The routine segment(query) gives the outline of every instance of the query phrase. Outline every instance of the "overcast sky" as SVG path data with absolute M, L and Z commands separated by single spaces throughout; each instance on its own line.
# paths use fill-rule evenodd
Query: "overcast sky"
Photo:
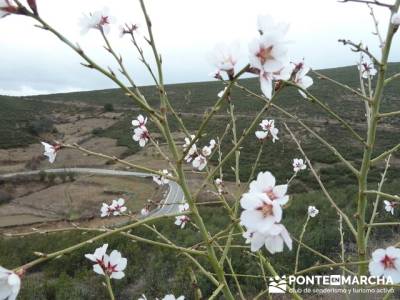
M 291 41 L 289 53 L 293 61 L 304 57 L 309 65 L 314 68 L 328 68 L 354 64 L 359 57 L 336 41 L 340 38 L 347 38 L 357 42 L 362 41 L 367 44 L 372 51 L 378 54 L 378 39 L 371 33 L 374 29 L 368 8 L 364 5 L 352 3 L 343 4 L 333 0 L 162 0 L 148 0 L 147 4 L 153 23 L 155 36 L 159 50 L 163 57 L 166 83 L 202 81 L 210 80 L 209 74 L 214 68 L 206 61 L 207 54 L 217 42 L 239 41 L 241 45 L 243 58 L 242 63 L 246 63 L 248 42 L 257 35 L 256 22 L 257 14 L 270 14 L 278 21 L 284 21 L 292 24 L 287 38 Z M 21 95 L 113 88 L 114 84 L 92 70 L 88 70 L 80 66 L 81 59 L 49 33 L 34 27 L 34 22 L 22 16 L 9 16 L 0 20 L 0 58 L 0 94 Z M 122 53 L 136 82 L 140 85 L 152 84 L 151 79 L 137 59 L 137 55 L 127 39 L 120 39 L 118 35 L 118 25 L 128 21 L 144 25 L 137 0 L 71 0 L 67 1 L 55 0 L 36 0 L 42 17 L 71 40 L 78 43 L 86 51 L 104 66 L 115 66 L 102 47 L 102 41 L 97 31 L 92 31 L 85 35 L 81 35 L 78 21 L 82 14 L 108 7 L 111 14 L 117 19 L 117 24 L 110 34 L 110 38 L 118 52 Z M 381 30 L 384 35 L 390 14 L 388 9 L 377 8 L 375 12 L 381 24 Z M 395 37 L 391 61 L 400 61 L 400 35 Z

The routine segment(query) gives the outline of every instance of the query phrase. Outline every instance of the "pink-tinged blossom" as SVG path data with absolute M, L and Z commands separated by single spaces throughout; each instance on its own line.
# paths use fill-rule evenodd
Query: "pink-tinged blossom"
M 106 255 L 108 244 L 104 244 L 103 246 L 95 250 L 94 254 L 86 254 L 85 257 L 92 261 L 96 263 L 93 267 L 94 272 L 101 275 L 106 275 L 113 279 L 121 279 L 125 276 L 124 271 L 127 265 L 127 259 L 122 257 L 121 253 L 117 250 L 113 250 L 110 255 Z
M 285 243 L 289 250 L 292 250 L 292 240 L 287 230 L 284 225 L 280 224 L 273 224 L 267 233 L 263 233 L 256 231 L 251 230 L 247 230 L 243 235 L 246 240 L 246 244 L 250 244 L 251 250 L 253 252 L 258 251 L 264 245 L 268 251 L 272 254 L 283 251 Z
M 140 114 L 135 120 L 132 120 L 132 125 L 135 127 L 141 127 L 146 125 L 147 121 L 147 117 L 144 117 L 144 116 Z
M 272 200 L 264 193 L 244 193 L 240 201 L 241 206 L 244 210 L 241 214 L 240 218 L 241 224 L 252 230 L 257 231 L 264 234 L 268 232 L 274 223 L 279 223 L 282 218 L 282 209 L 281 205 L 287 203 L 282 200 Z
M 396 284 L 400 282 L 400 249 L 391 246 L 385 249 L 379 249 L 375 250 L 372 254 L 372 258 L 369 264 L 369 271 L 372 276 L 381 277 L 388 279 L 390 278 L 393 283 Z
M 288 50 L 287 47 L 287 43 L 283 41 L 281 36 L 276 35 L 261 35 L 263 36 L 254 39 L 249 45 L 249 49 L 250 55 L 249 59 L 251 67 L 257 69 L 262 73 L 271 73 L 278 72 L 286 66 L 289 62 L 287 54 Z
M 310 68 L 309 67 L 304 65 L 304 62 L 300 62 L 302 63 L 297 64 L 295 68 L 295 72 L 296 72 L 293 80 L 298 86 L 304 89 L 306 89 L 310 87 L 313 83 L 313 79 L 309 76 L 307 76 L 307 74 L 310 70 Z M 301 90 L 299 90 L 299 93 L 305 98 L 308 96 Z
M 377 70 L 376 70 L 372 61 L 368 58 L 364 56 L 361 56 L 361 60 L 359 64 L 358 65 L 358 69 L 362 77 L 362 78 L 366 79 L 371 78 L 377 74 Z
M 386 211 L 392 213 L 390 214 L 394 215 L 394 209 L 396 205 L 396 202 L 385 200 L 384 201 L 385 209 Z
M 150 135 L 146 127 L 145 126 L 141 126 L 134 129 L 134 131 L 133 140 L 139 143 L 140 147 L 144 147 L 149 140 L 150 136 Z
M 309 206 L 308 209 L 307 214 L 308 212 L 308 215 L 312 218 L 316 217 L 318 215 L 319 211 L 315 206 Z
M 171 175 L 168 170 L 164 169 L 165 170 L 159 171 L 163 173 L 163 175 L 157 175 L 153 176 L 153 181 L 157 183 L 158 185 L 162 185 L 161 186 L 169 183 L 169 179 L 166 177 L 171 176 Z
M 11 0 L 0 0 L 0 18 L 4 17 L 10 14 L 17 13 L 18 11 L 18 7 L 12 4 Z
M 308 167 L 307 166 L 304 162 L 303 159 L 295 159 L 297 158 L 293 159 L 293 171 L 296 173 L 302 170 L 304 170 Z
M 175 219 L 176 217 L 175 225 L 179 226 L 182 230 L 185 226 L 187 222 L 188 223 L 190 220 L 190 218 L 189 217 L 185 215 L 180 215 L 182 216 L 176 216 Z M 179 212 L 181 212 L 181 213 L 189 210 L 189 208 L 190 208 L 188 203 L 183 203 L 185 204 L 180 204 L 178 207 Z
M 175 225 L 179 226 L 182 230 L 185 226 L 187 222 L 188 223 L 190 220 L 190 218 L 188 216 L 184 215 L 180 216 L 176 216 L 175 219 L 176 217 Z
M 58 144 L 53 146 L 53 145 L 43 142 L 41 142 L 44 148 L 44 154 L 47 158 L 48 157 L 50 163 L 54 163 L 54 160 L 55 162 L 57 152 L 61 149 L 61 146 L 59 145 Z
M 14 272 L 4 268 L 0 266 L 0 299 L 2 299 L 15 300 L 17 297 L 20 290 L 21 282 L 21 280 L 19 276 L 15 273 Z
M 183 300 L 186 298 L 183 296 L 179 296 L 177 299 L 173 294 L 169 294 L 165 296 L 163 296 L 165 297 L 161 299 L 164 300 Z
M 102 204 L 101 211 L 101 217 L 107 217 L 112 216 L 110 215 L 116 216 L 120 215 L 126 211 L 127 211 L 127 207 L 125 205 L 125 200 L 122 198 L 118 198 L 120 199 L 112 200 L 111 206 L 105 203 Z
M 275 177 L 268 171 L 266 172 L 260 172 L 255 180 L 250 183 L 249 192 L 243 194 L 240 203 L 244 210 L 240 216 L 241 224 L 252 230 L 265 234 L 267 233 L 274 223 L 279 223 L 282 218 L 282 206 L 288 202 L 289 198 L 286 194 L 287 190 L 287 185 L 275 185 Z
M 391 18 L 391 23 L 394 25 L 399 26 L 400 24 L 400 13 L 394 13 Z
M 219 43 L 214 47 L 213 51 L 209 55 L 209 59 L 212 64 L 217 68 L 217 71 L 224 71 L 228 73 L 228 75 L 233 76 L 234 72 L 234 68 L 238 61 L 240 56 L 240 47 L 239 43 L 233 43 L 229 45 L 223 43 Z
M 110 30 L 110 25 L 114 23 L 114 19 L 113 17 L 109 15 L 109 11 L 106 8 L 101 11 L 97 11 L 88 15 L 83 15 L 79 22 L 82 29 L 81 30 L 81 34 L 86 34 L 89 30 L 94 29 L 100 30 L 104 32 L 106 34 L 108 34 Z
M 279 130 L 275 127 L 275 123 L 274 120 L 269 120 L 265 119 L 259 124 L 262 129 L 262 131 L 256 131 L 255 133 L 256 137 L 260 140 L 264 140 L 268 138 L 270 136 L 273 142 L 273 144 L 276 140 L 280 139 L 278 137 L 278 134 Z

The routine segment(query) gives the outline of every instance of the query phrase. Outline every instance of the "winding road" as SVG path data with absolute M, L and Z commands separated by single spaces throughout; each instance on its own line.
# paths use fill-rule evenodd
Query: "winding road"
M 37 175 L 41 172 L 50 173 L 68 173 L 91 174 L 101 175 L 120 176 L 133 176 L 145 178 L 148 177 L 152 177 L 153 175 L 149 173 L 134 172 L 130 171 L 114 170 L 107 169 L 85 168 L 64 168 L 60 169 L 54 169 L 40 170 L 20 172 L 4 174 L 0 174 L 0 180 L 9 179 L 14 177 L 21 176 Z M 179 212 L 179 206 L 184 200 L 184 195 L 182 190 L 179 185 L 175 182 L 170 181 L 168 184 L 169 188 L 168 194 L 166 196 L 162 201 L 162 205 L 159 207 L 151 211 L 147 216 L 156 216 L 175 213 Z

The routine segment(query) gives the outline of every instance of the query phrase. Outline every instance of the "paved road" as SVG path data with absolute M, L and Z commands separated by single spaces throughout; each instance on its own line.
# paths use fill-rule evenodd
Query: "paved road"
M 86 174 L 106 175 L 115 176 L 133 176 L 146 178 L 147 177 L 152 177 L 152 174 L 146 173 L 127 171 L 105 169 L 87 168 L 63 168 L 61 169 L 54 169 L 40 170 L 21 172 L 5 174 L 0 174 L 0 180 L 12 178 L 18 176 L 23 176 L 36 175 L 41 172 L 52 173 L 63 173 L 68 172 Z M 162 202 L 162 206 L 157 208 L 150 212 L 149 216 L 157 216 L 165 214 L 171 214 L 179 212 L 179 203 L 182 203 L 184 200 L 184 195 L 182 190 L 179 185 L 175 182 L 170 181 L 168 184 L 169 185 L 169 189 L 168 193 L 165 198 Z

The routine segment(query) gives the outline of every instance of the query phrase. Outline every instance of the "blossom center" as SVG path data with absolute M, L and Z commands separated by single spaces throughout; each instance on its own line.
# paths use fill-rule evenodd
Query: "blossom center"
M 396 258 L 393 258 L 387 255 L 385 255 L 383 259 L 382 258 L 381 262 L 384 266 L 385 269 L 396 269 L 395 266 L 394 261 L 395 263 Z
M 266 203 L 262 203 L 264 204 L 258 208 L 262 213 L 264 217 L 265 217 L 269 216 L 273 214 L 273 209 L 272 205 Z
M 260 60 L 261 64 L 265 64 L 266 61 L 269 60 L 273 59 L 272 52 L 273 46 L 272 46 L 265 48 L 261 48 L 257 54 L 256 55 L 259 59 Z

